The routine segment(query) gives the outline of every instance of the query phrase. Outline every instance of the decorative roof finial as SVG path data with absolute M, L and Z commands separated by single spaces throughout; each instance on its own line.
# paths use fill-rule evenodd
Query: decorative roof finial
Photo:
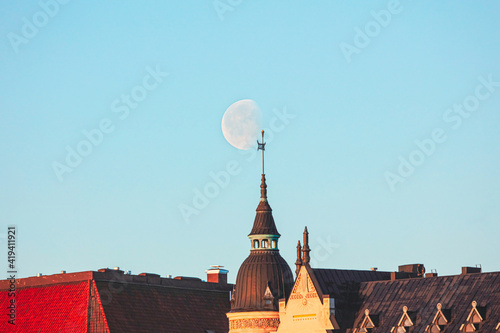
M 259 142 L 257 139 L 258 146 L 257 150 L 262 150 L 262 170 L 263 170 L 262 174 L 265 174 L 264 169 L 264 154 L 266 142 L 265 144 L 264 139 L 264 130 L 261 131 L 262 135 L 262 142 Z
M 302 249 L 301 244 L 299 239 L 297 246 L 297 259 L 295 263 L 296 267 L 296 276 L 298 276 L 300 271 L 300 267 L 302 266 L 302 260 L 301 255 Z
M 303 253 L 302 262 L 305 264 L 309 264 L 310 260 L 310 257 L 309 252 L 311 251 L 309 247 L 309 235 L 307 227 L 307 225 L 304 230 L 303 237 L 304 238 L 303 243 L 303 250 L 302 248 Z
M 265 144 L 264 139 L 264 130 L 261 131 L 262 135 L 262 142 L 257 141 L 258 145 L 257 150 L 262 150 L 262 172 L 261 191 L 261 201 L 267 201 L 267 186 L 265 177 L 264 164 L 264 154 L 266 142 Z

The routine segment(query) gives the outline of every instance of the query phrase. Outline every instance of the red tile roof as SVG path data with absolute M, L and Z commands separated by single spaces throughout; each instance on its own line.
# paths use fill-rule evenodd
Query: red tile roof
M 17 289 L 16 294 L 16 325 L 11 325 L 5 320 L 6 316 L 2 314 L 2 320 L 0 320 L 0 332 L 7 332 L 87 332 L 87 316 L 89 285 L 88 281 L 62 284 L 58 285 L 49 285 L 36 288 L 27 288 Z M 3 313 L 7 309 L 10 299 L 7 289 L 0 291 L 0 307 Z

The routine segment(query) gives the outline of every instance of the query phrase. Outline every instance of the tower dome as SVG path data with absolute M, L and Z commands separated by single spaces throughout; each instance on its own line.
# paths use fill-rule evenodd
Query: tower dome
M 236 284 L 231 303 L 231 312 L 275 311 L 279 311 L 278 304 L 279 299 L 287 297 L 292 289 L 294 281 L 291 269 L 279 253 L 278 242 L 280 235 L 276 227 L 272 214 L 272 210 L 267 199 L 267 189 L 266 180 L 264 172 L 264 158 L 263 161 L 263 171 L 261 183 L 261 196 L 259 204 L 256 210 L 256 215 L 252 230 L 248 236 L 251 241 L 251 249 L 250 254 L 242 264 L 238 272 L 236 280 Z M 259 149 L 262 149 L 264 155 L 264 147 L 265 143 L 259 143 Z
M 243 263 L 238 272 L 234 296 L 234 301 L 231 308 L 231 312 L 266 311 L 278 311 L 278 303 L 279 299 L 288 297 L 293 284 L 293 277 L 289 266 L 281 256 L 278 251 L 272 252 L 258 251 L 260 252 L 252 252 Z

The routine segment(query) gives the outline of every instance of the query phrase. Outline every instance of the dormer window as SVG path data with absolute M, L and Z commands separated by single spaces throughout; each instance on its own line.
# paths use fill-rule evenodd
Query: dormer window
M 354 330 L 355 333 L 368 332 L 372 332 L 372 329 L 376 326 L 374 321 L 378 321 L 378 316 L 374 316 L 373 320 L 372 318 L 369 314 L 369 310 L 365 308 L 365 316 L 361 324 L 360 323 L 360 327 Z
M 414 325 L 415 317 L 416 317 L 414 312 L 408 312 L 408 310 L 407 306 L 403 306 L 403 312 L 404 312 L 396 327 L 391 328 L 391 333 L 399 333 L 412 332 L 413 327 Z
M 427 326 L 425 332 L 439 332 L 443 331 L 446 325 L 447 325 L 450 318 L 450 310 L 448 310 L 442 309 L 442 305 L 438 302 L 437 307 L 438 310 L 431 324 Z
M 268 282 L 266 290 L 263 297 L 264 304 L 264 308 L 268 310 L 272 310 L 274 307 L 273 300 L 274 302 L 274 297 L 270 289 L 269 282 Z
M 462 332 L 474 332 L 479 330 L 482 323 L 485 319 L 486 309 L 485 307 L 478 307 L 476 301 L 472 301 L 472 309 L 467 318 L 466 323 L 461 325 L 460 330 Z

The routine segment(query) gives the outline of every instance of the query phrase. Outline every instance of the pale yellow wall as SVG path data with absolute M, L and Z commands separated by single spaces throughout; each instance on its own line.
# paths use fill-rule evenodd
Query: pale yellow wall
M 323 303 L 319 297 L 315 287 L 310 278 L 306 268 L 302 266 L 286 306 L 284 301 L 280 302 L 280 323 L 277 333 L 307 333 L 326 332 L 335 329 L 330 319 L 331 314 L 334 313 L 334 300 L 329 298 L 323 298 Z

